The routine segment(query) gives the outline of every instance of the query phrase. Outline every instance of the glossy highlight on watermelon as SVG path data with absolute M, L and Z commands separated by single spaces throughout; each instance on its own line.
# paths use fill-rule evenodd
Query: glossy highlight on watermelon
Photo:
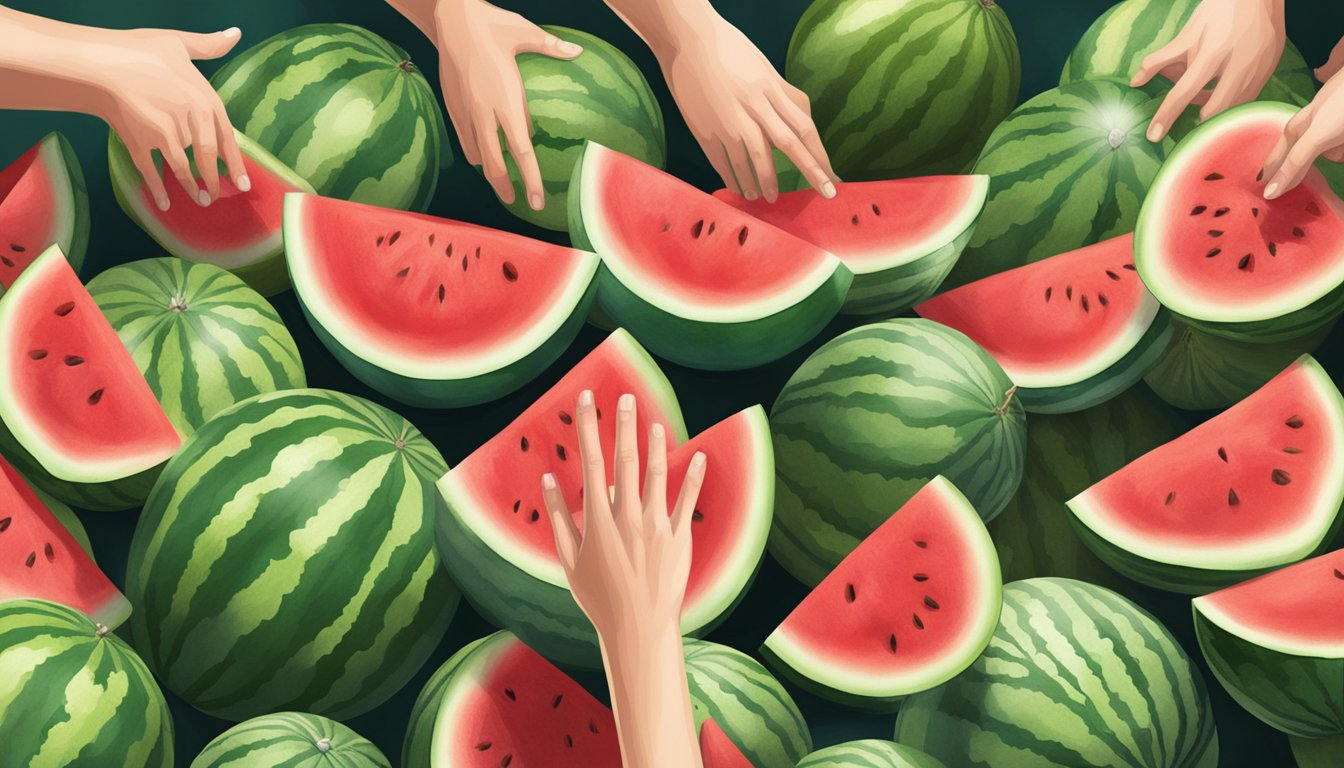
M 51 247 L 29 267 L 0 299 L 0 432 L 0 450 L 37 486 L 67 503 L 94 509 L 124 509 L 143 501 L 158 469 L 176 450 L 181 440 L 120 340 L 57 247 Z
M 758 218 L 838 256 L 855 275 L 841 312 L 854 315 L 898 314 L 932 295 L 955 263 L 972 234 L 988 193 L 988 176 L 961 175 L 838 184 L 836 197 L 827 201 L 811 188 L 781 194 L 773 204 L 762 199 L 750 200 L 720 189 L 715 196 Z
M 0 171 L 0 295 L 4 292 L 24 269 L 51 245 L 59 246 L 77 272 L 82 263 L 87 244 L 89 224 L 87 192 L 81 168 L 71 145 L 61 134 L 53 132 Z
M 1325 549 L 1344 518 L 1344 398 L 1321 366 L 1309 356 L 1304 356 L 1246 399 L 1175 440 L 1147 453 L 1068 502 L 1078 533 L 1099 557 L 1128 577 L 1161 589 L 1200 594 L 1306 558 Z
M 1232 109 L 1203 124 L 1182 141 L 1157 175 L 1138 219 L 1135 237 L 1135 262 L 1141 276 L 1158 300 L 1193 326 L 1213 334 L 1239 340 L 1271 342 L 1296 338 L 1333 321 L 1344 309 L 1344 205 L 1317 170 L 1309 171 L 1303 183 L 1273 201 L 1263 199 L 1262 164 L 1296 110 L 1284 104 L 1254 103 Z
M 576 245 L 602 256 L 598 302 L 602 311 L 660 357 L 691 367 L 713 370 L 742 370 L 770 362 L 794 350 L 816 335 L 838 312 L 853 278 L 850 270 L 832 254 L 757 219 L 653 167 L 590 141 L 584 147 L 570 190 L 570 235 Z
M 940 685 L 970 665 L 987 644 L 999 617 L 1002 583 L 995 548 L 976 510 L 958 489 L 941 476 L 934 478 L 852 551 L 790 614 L 766 640 L 760 652 L 777 669 L 808 690 L 836 701 L 881 711 L 894 711 L 905 696 Z
M 471 224 L 311 195 L 291 195 L 286 198 L 284 236 L 286 255 L 296 293 L 317 336 L 353 375 L 383 393 L 409 404 L 430 407 L 463 407 L 495 399 L 516 390 L 550 365 L 573 341 L 595 296 L 598 259 L 593 254 Z
M 268 766 L 297 768 L 391 768 L 389 761 L 375 745 L 342 723 L 320 716 L 297 712 L 280 712 L 254 718 L 234 726 L 213 739 L 191 763 L 190 768 L 246 768 Z
M 1131 235 L 1125 235 L 991 276 L 942 294 L 914 308 L 920 316 L 962 331 L 994 357 L 1017 386 L 1024 407 L 1031 412 L 1056 413 L 1080 411 L 1111 398 L 1133 385 L 1158 361 L 1172 332 L 1171 320 L 1134 271 Z

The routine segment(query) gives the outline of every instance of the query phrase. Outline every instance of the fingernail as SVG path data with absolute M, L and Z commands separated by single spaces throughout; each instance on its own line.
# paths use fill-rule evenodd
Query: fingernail
M 241 37 L 241 29 L 235 26 L 224 30 L 222 33 L 227 36 L 234 37 Z
M 555 490 L 557 486 L 556 479 L 552 473 L 544 473 L 542 479 L 542 483 L 545 490 Z
M 699 470 L 706 464 L 706 456 L 701 452 L 697 452 L 693 457 L 690 464 L 691 469 Z
M 211 202 L 211 196 L 206 190 L 199 190 L 197 196 L 197 201 L 200 206 L 205 207 L 209 206 Z
M 1271 181 L 1266 187 L 1264 193 L 1265 199 L 1270 200 L 1275 199 L 1279 195 L 1282 185 L 1276 181 Z
M 764 192 L 764 197 L 767 202 L 772 203 L 776 202 L 777 196 L 777 192 L 774 190 L 768 190 Z
M 1165 134 L 1165 126 L 1160 123 L 1153 123 L 1150 127 L 1147 133 L 1147 137 L 1150 141 L 1155 142 L 1160 141 Z
M 593 393 L 589 390 L 584 390 L 580 393 L 579 400 L 580 406 L 587 407 L 593 406 L 594 402 Z
M 744 194 L 744 196 L 747 200 L 752 201 L 756 200 L 759 196 L 755 190 L 747 190 Z
M 562 41 L 559 46 L 559 50 L 566 55 L 576 56 L 582 53 L 583 49 L 580 45 L 567 41 Z
M 156 203 L 159 209 L 165 212 L 169 210 L 170 205 L 169 201 L 167 197 L 156 197 Z
M 627 393 L 622 395 L 618 402 L 618 407 L 621 412 L 627 413 L 633 413 L 635 409 L 635 396 Z
M 654 423 L 651 428 L 651 434 L 655 441 L 661 441 L 665 439 L 665 431 L 663 425 L 660 423 Z
M 835 185 L 828 181 L 823 186 L 821 191 L 824 198 L 833 199 L 837 193 Z
M 245 193 L 250 191 L 252 187 L 249 177 L 245 174 L 238 176 L 235 185 L 240 191 Z
M 544 203 L 543 197 L 539 194 L 532 194 L 529 198 L 529 204 L 534 211 L 538 211 L 542 210 Z

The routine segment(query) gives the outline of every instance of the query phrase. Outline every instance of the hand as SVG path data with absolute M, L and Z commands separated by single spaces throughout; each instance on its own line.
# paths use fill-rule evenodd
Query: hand
M 1344 76 L 1336 75 L 1328 81 L 1309 104 L 1301 109 L 1286 125 L 1284 133 L 1267 158 L 1262 177 L 1268 179 L 1264 192 L 1265 198 L 1271 200 L 1281 196 L 1301 183 L 1311 169 L 1316 159 L 1322 156 L 1333 162 L 1344 162 Z
M 1201 118 L 1207 119 L 1233 106 L 1255 99 L 1273 74 L 1284 49 L 1286 38 L 1283 0 L 1203 0 L 1182 30 L 1172 41 L 1143 60 L 1131 83 L 1135 87 L 1143 86 L 1159 73 L 1174 83 L 1150 124 L 1147 136 L 1153 142 L 1161 141 L 1170 128 L 1190 104 L 1202 105 Z M 1216 86 L 1206 88 L 1216 79 Z
M 1320 83 L 1325 83 L 1344 67 L 1344 39 L 1342 39 L 1333 49 L 1328 58 L 1327 62 L 1313 72 Z

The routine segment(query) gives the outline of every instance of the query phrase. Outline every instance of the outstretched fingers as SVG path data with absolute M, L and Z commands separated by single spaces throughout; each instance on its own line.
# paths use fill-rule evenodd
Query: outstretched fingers
M 661 423 L 655 423 L 649 428 L 646 468 L 643 492 L 645 514 L 659 516 L 666 522 L 668 510 L 666 506 L 667 484 L 667 458 L 665 429 Z M 659 522 L 655 516 L 654 523 Z
M 566 571 L 572 571 L 577 561 L 577 557 L 582 537 L 568 508 L 567 503 L 554 475 L 549 472 L 542 476 L 543 498 L 550 520 L 556 544 L 557 552 Z
M 693 516 L 705 475 L 707 460 L 703 453 L 697 452 L 692 458 L 677 499 L 671 518 L 673 533 L 678 535 L 685 531 Z
M 632 527 L 638 520 L 640 505 L 639 470 L 639 456 L 636 405 L 635 397 L 631 394 L 623 394 L 618 401 L 615 446 L 615 457 L 614 478 L 616 505 L 614 511 L 619 525 Z

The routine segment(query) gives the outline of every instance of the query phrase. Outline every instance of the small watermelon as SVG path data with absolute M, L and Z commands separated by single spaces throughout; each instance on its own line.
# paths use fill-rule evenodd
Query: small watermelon
M 431 768 L 432 743 L 435 723 L 444 693 L 454 680 L 454 673 L 474 648 L 489 640 L 491 635 L 471 642 L 459 649 L 433 673 L 415 700 L 408 721 L 408 727 L 403 741 L 401 763 L 401 768 Z
M 703 768 L 754 768 L 753 764 L 723 731 L 712 718 L 704 721 L 699 728 L 699 744 Z
M 320 716 L 294 712 L 282 712 L 257 717 L 238 724 L 213 739 L 191 763 L 190 768 L 249 768 L 253 766 L 283 766 L 295 768 L 391 768 L 391 764 L 376 746 L 343 724 Z
M 838 256 L 854 274 L 842 312 L 859 315 L 891 315 L 901 313 L 932 295 L 957 260 L 969 239 L 983 207 L 988 189 L 987 176 L 964 175 L 839 184 L 836 197 L 828 200 L 809 188 L 781 194 L 773 204 L 762 199 L 750 200 L 720 189 L 715 196 L 760 219 Z
M 916 749 L 889 741 L 874 739 L 864 739 L 834 745 L 814 752 L 798 763 L 797 768 L 946 768 L 943 763 Z
M 1099 557 L 1128 577 L 1149 585 L 1178 592 L 1199 593 L 1222 587 L 1324 551 L 1344 519 L 1344 399 L 1321 365 L 1305 355 L 1251 396 L 1180 437 L 1140 457 L 1067 502 L 1077 531 Z
M 289 270 L 302 307 L 319 338 L 353 375 L 383 393 L 409 404 L 431 407 L 464 407 L 499 398 L 528 382 L 555 361 L 573 341 L 594 299 L 598 260 L 593 254 L 471 224 L 309 195 L 292 195 L 286 199 L 284 236 Z
M 72 147 L 62 134 L 52 132 L 0 172 L 0 238 L 0 295 L 4 292 L 24 269 L 51 245 L 59 246 L 75 270 L 81 267 L 87 244 L 89 224 L 87 192 L 82 171 Z
M 713 723 L 713 729 L 726 738 L 757 768 L 793 768 L 799 759 L 812 749 L 812 737 L 808 726 L 790 694 L 759 662 L 746 654 L 729 647 L 706 641 L 687 638 L 683 642 L 687 674 L 694 718 L 703 733 Z
M 589 141 L 576 165 L 570 192 L 570 235 L 577 246 L 596 252 L 602 259 L 598 303 L 604 313 L 635 336 L 655 354 L 682 365 L 711 370 L 737 370 L 762 365 L 795 350 L 816 335 L 839 312 L 853 275 L 836 256 L 755 218 L 651 166 Z

